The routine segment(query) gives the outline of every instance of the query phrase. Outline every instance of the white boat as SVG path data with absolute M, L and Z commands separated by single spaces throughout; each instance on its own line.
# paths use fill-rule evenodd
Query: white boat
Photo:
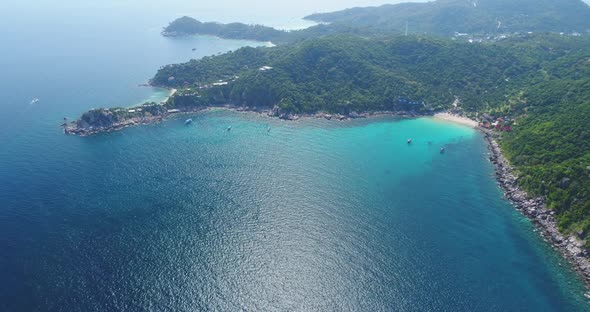
M 409 138 L 407 141 L 407 144 L 411 144 L 413 140 L 411 139 L 413 138 Z
M 37 98 L 35 98 L 30 102 L 31 106 L 33 104 L 35 104 L 39 102 L 39 99 Z
M 188 125 L 192 123 L 194 121 L 192 119 L 188 119 L 185 121 L 185 125 Z
M 232 130 L 232 126 L 229 126 L 227 129 L 227 131 L 231 131 Z

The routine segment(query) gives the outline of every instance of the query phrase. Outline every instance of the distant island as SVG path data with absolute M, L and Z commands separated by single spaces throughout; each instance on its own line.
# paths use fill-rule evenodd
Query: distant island
M 163 30 L 162 35 L 172 37 L 198 34 L 205 35 L 210 35 L 228 39 L 245 39 L 261 41 L 283 41 L 289 34 L 285 31 L 277 30 L 273 28 L 260 25 L 248 25 L 240 23 L 220 24 L 222 23 L 208 22 L 204 23 L 196 20 L 190 17 L 184 16 L 173 21 Z
M 228 39 L 244 39 L 264 41 L 270 41 L 276 44 L 290 43 L 309 38 L 343 33 L 361 35 L 390 34 L 394 33 L 425 34 L 446 37 L 461 35 L 491 36 L 527 32 L 575 33 L 584 34 L 590 33 L 590 7 L 580 0 L 455 0 L 439 0 L 425 3 L 405 3 L 363 8 L 354 8 L 336 12 L 312 14 L 303 18 L 308 20 L 326 24 L 317 25 L 303 30 L 291 31 L 278 30 L 267 26 L 238 23 L 223 24 L 212 22 L 204 23 L 190 17 L 184 16 L 173 21 L 161 32 L 166 36 L 211 35 Z
M 252 40 L 266 42 L 271 42 L 275 44 L 288 44 L 310 38 L 339 34 L 374 35 L 377 31 L 372 29 L 364 28 L 360 28 L 343 24 L 336 24 L 326 25 L 322 24 L 313 26 L 305 29 L 289 31 L 283 30 L 278 30 L 274 28 L 261 25 L 249 25 L 241 23 L 231 23 L 227 24 L 212 22 L 202 22 L 190 17 L 184 16 L 173 21 L 166 27 L 162 30 L 162 35 L 168 37 L 174 37 L 196 35 L 207 35 L 227 39 Z
M 590 81 L 589 7 L 578 0 L 555 0 L 477 1 L 441 0 L 422 4 L 403 4 L 314 15 L 307 18 L 333 23 L 293 32 L 279 31 L 268 27 L 242 24 L 211 24 L 184 17 L 171 23 L 162 33 L 169 36 L 205 34 L 235 39 L 253 39 L 280 43 L 274 48 L 244 48 L 225 54 L 162 67 L 150 81 L 151 85 L 179 90 L 164 103 L 149 103 L 133 109 L 98 109 L 87 112 L 79 120 L 66 124 L 65 132 L 84 135 L 113 130 L 140 123 L 156 122 L 170 115 L 216 107 L 263 112 L 268 115 L 291 120 L 304 116 L 317 116 L 330 119 L 359 118 L 382 112 L 415 116 L 447 111 L 477 120 L 489 140 L 500 183 L 510 199 L 543 230 L 550 242 L 565 253 L 590 282 L 590 238 Z M 409 31 L 406 37 L 403 30 L 407 21 Z M 438 37 L 427 36 L 423 32 L 436 33 Z

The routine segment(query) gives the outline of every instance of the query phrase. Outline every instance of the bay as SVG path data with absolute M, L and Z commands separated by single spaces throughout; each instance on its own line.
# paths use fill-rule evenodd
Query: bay
M 474 130 L 429 119 L 406 120 L 381 118 L 342 123 L 311 119 L 288 123 L 252 114 L 215 111 L 191 115 L 195 123 L 186 128 L 182 118 L 85 138 L 62 135 L 58 127 L 63 117 L 75 118 L 92 107 L 133 105 L 148 100 L 158 101 L 166 96 L 166 90 L 141 87 L 160 66 L 263 43 L 203 37 L 175 39 L 160 37 L 160 29 L 176 16 L 191 15 L 207 20 L 257 22 L 285 28 L 299 28 L 308 25 L 297 18 L 315 11 L 341 8 L 333 1 L 322 5 L 289 3 L 282 11 L 267 5 L 217 3 L 206 6 L 174 1 L 165 6 L 133 1 L 109 1 L 98 3 L 38 1 L 1 3 L 2 31 L 0 86 L 0 256 L 0 311 L 68 311 L 147 310 L 170 311 L 218 310 L 495 311 L 587 311 L 583 285 L 571 269 L 533 230 L 533 226 L 507 203 L 495 183 L 482 138 Z M 415 140 L 409 147 L 405 142 L 410 136 Z M 444 144 L 447 154 L 437 152 Z

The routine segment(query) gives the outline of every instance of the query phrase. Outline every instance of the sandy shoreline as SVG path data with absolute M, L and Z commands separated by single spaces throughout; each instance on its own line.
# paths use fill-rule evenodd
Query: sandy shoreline
M 176 94 L 178 90 L 173 88 L 172 88 L 170 89 L 169 90 L 169 95 L 161 102 L 167 102 L 170 98 Z
M 476 128 L 480 125 L 475 121 L 466 117 L 455 115 L 452 114 L 447 112 L 442 112 L 444 113 L 436 113 L 433 117 L 434 119 L 446 121 L 455 123 L 467 126 L 474 128 Z

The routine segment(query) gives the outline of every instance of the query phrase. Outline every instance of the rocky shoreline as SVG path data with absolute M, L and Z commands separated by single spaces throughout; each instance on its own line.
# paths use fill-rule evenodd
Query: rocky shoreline
M 500 147 L 495 137 L 493 132 L 483 128 L 481 129 L 488 144 L 490 152 L 489 158 L 496 170 L 496 178 L 507 199 L 513 204 L 515 208 L 532 221 L 539 230 L 543 238 L 556 249 L 572 264 L 574 269 L 580 274 L 584 281 L 587 288 L 590 290 L 590 262 L 588 258 L 590 254 L 584 247 L 584 241 L 573 235 L 569 236 L 563 235 L 558 229 L 555 217 L 555 212 L 546 207 L 544 197 L 530 198 L 527 193 L 518 187 L 518 176 L 514 173 L 514 169 L 509 163 L 503 155 Z M 590 300 L 590 291 L 583 295 Z
M 304 118 L 322 118 L 328 120 L 343 121 L 355 119 L 384 116 L 412 117 L 431 116 L 414 112 L 400 111 L 379 111 L 358 113 L 354 112 L 347 114 L 331 114 L 323 112 L 300 114 L 285 113 L 275 108 L 271 109 L 255 107 L 247 107 L 229 105 L 215 106 L 197 107 L 189 109 L 175 109 L 163 111 L 157 115 L 133 117 L 120 121 L 98 126 L 87 123 L 82 123 L 79 119 L 68 124 L 64 124 L 64 133 L 69 134 L 83 136 L 88 136 L 106 132 L 118 131 L 136 125 L 145 125 L 160 122 L 169 117 L 177 115 L 194 113 L 214 109 L 225 109 L 238 112 L 248 112 L 257 113 L 268 117 L 282 119 L 280 120 L 295 121 Z
M 144 125 L 156 123 L 160 122 L 167 116 L 154 116 L 152 117 L 142 117 L 132 118 L 127 120 L 123 122 L 115 123 L 107 127 L 100 127 L 96 128 L 92 127 L 82 127 L 78 126 L 75 122 L 68 125 L 64 127 L 64 133 L 73 135 L 86 136 L 107 132 L 111 132 L 121 130 L 133 126 L 140 125 Z

